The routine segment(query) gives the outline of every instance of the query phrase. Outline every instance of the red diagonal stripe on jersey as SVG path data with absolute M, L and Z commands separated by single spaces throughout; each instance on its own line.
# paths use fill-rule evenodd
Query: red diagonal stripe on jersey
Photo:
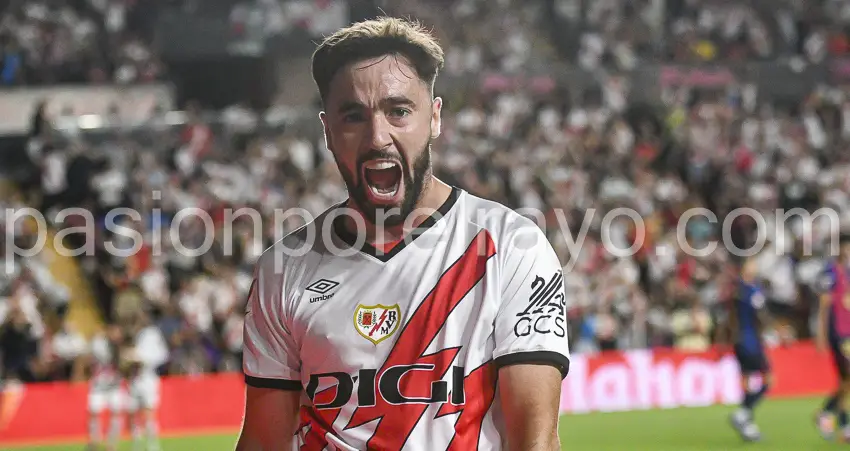
M 464 386 L 467 392 L 476 395 L 471 397 L 467 396 L 465 404 L 456 406 L 449 403 L 443 404 L 436 417 L 457 413 L 461 412 L 455 424 L 455 435 L 446 451 L 473 451 L 478 449 L 478 444 L 484 417 L 489 410 L 495 396 L 496 374 L 495 368 L 491 361 L 472 371 L 464 380 Z
M 495 254 L 495 247 L 488 232 L 482 231 L 477 234 L 461 257 L 445 272 L 430 293 L 422 302 L 400 333 L 394 346 L 384 364 L 377 374 L 376 381 L 391 367 L 401 365 L 423 364 L 434 365 L 431 371 L 411 371 L 399 382 L 400 392 L 408 397 L 425 397 L 431 392 L 431 383 L 444 377 L 460 348 L 445 349 L 427 356 L 423 354 L 442 328 L 452 311 L 485 274 L 487 261 Z M 378 395 L 375 406 L 357 408 L 345 429 L 354 428 L 380 418 L 373 435 L 367 443 L 368 449 L 395 450 L 401 449 L 428 406 L 424 404 L 391 405 Z M 470 399 L 480 397 L 479 393 L 469 392 Z
M 298 433 L 302 435 L 304 442 L 300 449 L 301 451 L 316 450 L 323 450 L 328 444 L 326 436 L 327 432 L 332 432 L 332 426 L 342 409 L 331 409 L 315 410 L 303 405 L 300 410 L 300 415 L 301 421 L 298 427 Z M 336 395 L 336 386 L 332 386 L 315 394 L 314 403 L 319 404 L 326 404 L 332 402 Z

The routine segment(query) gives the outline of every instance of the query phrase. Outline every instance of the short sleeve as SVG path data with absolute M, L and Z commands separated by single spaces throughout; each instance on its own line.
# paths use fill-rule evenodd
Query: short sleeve
M 567 326 L 565 288 L 563 270 L 552 247 L 538 227 L 531 223 L 509 240 L 503 250 L 501 305 L 495 321 L 495 347 L 493 355 L 497 367 L 526 363 L 549 364 L 558 368 L 565 378 L 569 369 L 569 348 Z
M 750 298 L 750 302 L 753 308 L 759 310 L 763 309 L 766 305 L 766 298 L 761 290 L 754 290 Z
M 828 293 L 833 289 L 836 282 L 835 278 L 835 274 L 832 265 L 829 265 L 823 272 L 819 277 L 817 283 L 817 288 L 820 293 Z
M 300 378 L 300 359 L 296 342 L 286 325 L 283 310 L 281 279 L 276 277 L 265 281 L 262 273 L 258 271 L 249 291 L 244 324 L 243 371 L 247 385 L 260 388 L 273 388 L 285 390 L 300 390 L 302 386 Z
M 102 363 L 104 364 L 109 362 L 111 358 L 110 354 L 110 350 L 108 342 L 103 336 L 97 336 L 92 339 L 90 346 L 90 350 L 91 354 L 98 363 Z

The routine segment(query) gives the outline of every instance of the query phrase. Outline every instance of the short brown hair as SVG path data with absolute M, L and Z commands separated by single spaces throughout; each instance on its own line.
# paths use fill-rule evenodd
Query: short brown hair
M 429 85 L 432 91 L 437 74 L 444 64 L 444 53 L 438 42 L 426 28 L 419 22 L 390 17 L 381 17 L 376 19 L 359 22 L 338 31 L 325 39 L 314 52 L 312 59 L 312 74 L 323 102 L 327 99 L 330 84 L 337 71 L 350 63 L 389 54 L 401 55 L 408 58 L 420 79 Z

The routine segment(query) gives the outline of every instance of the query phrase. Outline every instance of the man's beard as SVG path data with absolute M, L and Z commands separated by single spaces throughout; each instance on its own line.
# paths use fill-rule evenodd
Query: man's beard
M 366 194 L 366 190 L 370 189 L 362 177 L 358 177 L 360 183 L 355 183 L 353 174 L 344 170 L 340 171 L 345 182 L 349 196 L 367 221 L 374 225 L 378 225 L 378 218 L 382 219 L 382 225 L 391 227 L 401 225 L 415 209 L 424 192 L 426 181 L 431 169 L 431 138 L 426 143 L 421 153 L 413 163 L 413 171 L 410 171 L 410 166 L 406 159 L 402 158 L 400 160 L 404 194 L 401 205 L 388 207 L 377 206 L 370 202 Z M 355 169 L 362 175 L 360 168 L 363 163 L 359 161 Z

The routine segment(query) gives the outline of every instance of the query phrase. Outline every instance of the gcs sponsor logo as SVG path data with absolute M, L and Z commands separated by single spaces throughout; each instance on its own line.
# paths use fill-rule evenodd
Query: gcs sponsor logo
M 566 302 L 564 293 L 563 276 L 562 271 L 558 271 L 547 280 L 540 276 L 536 276 L 531 285 L 533 292 L 529 300 L 529 305 L 516 315 L 519 317 L 514 327 L 514 332 L 517 337 L 523 337 L 531 335 L 532 333 L 545 335 L 554 334 L 558 337 L 566 337 Z

